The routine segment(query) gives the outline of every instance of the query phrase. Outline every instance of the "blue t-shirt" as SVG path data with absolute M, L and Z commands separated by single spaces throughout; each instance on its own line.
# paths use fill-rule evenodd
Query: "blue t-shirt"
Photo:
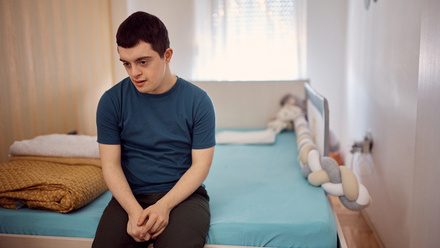
M 207 93 L 196 86 L 180 78 L 170 90 L 162 94 L 154 94 L 140 93 L 131 82 L 130 78 L 126 78 L 103 94 L 98 105 L 96 121 L 98 133 L 98 142 L 102 144 L 121 144 L 121 164 L 128 182 L 134 194 L 166 192 L 171 189 L 192 164 L 191 150 L 209 148 L 215 146 L 215 116 L 213 104 Z

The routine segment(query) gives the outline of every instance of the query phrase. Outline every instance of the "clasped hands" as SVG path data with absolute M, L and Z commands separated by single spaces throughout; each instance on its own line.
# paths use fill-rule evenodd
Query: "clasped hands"
M 127 224 L 127 233 L 132 236 L 135 241 L 139 242 L 143 242 L 147 241 L 151 239 L 155 239 L 164 231 L 168 224 L 169 220 L 169 216 L 170 210 L 157 203 L 145 209 L 140 208 L 137 212 L 129 216 L 129 220 Z

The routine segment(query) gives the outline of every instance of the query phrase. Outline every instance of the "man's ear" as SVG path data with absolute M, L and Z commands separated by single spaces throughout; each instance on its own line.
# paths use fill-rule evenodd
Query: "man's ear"
M 171 60 L 173 53 L 173 52 L 172 48 L 167 48 L 164 54 L 164 56 L 167 63 L 168 61 L 168 64 Z

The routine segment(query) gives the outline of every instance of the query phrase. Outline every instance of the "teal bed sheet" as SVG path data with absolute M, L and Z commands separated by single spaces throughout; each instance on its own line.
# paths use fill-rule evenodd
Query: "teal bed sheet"
M 264 247 L 337 247 L 337 232 L 336 223 L 329 203 L 324 191 L 321 187 L 311 186 L 303 176 L 299 165 L 297 161 L 298 153 L 296 142 L 296 136 L 294 132 L 283 132 L 277 136 L 275 144 L 269 145 L 217 145 L 211 170 L 205 184 L 210 197 L 211 215 L 212 213 L 211 226 L 208 237 L 208 243 L 213 244 Z
M 311 186 L 303 176 L 297 161 L 298 151 L 296 143 L 296 136 L 294 132 L 283 132 L 277 136 L 275 144 L 269 145 L 217 145 L 210 173 L 204 184 L 210 197 L 211 219 L 211 225 L 207 240 L 208 244 L 243 246 L 289 248 L 294 247 L 313 248 L 336 247 L 337 241 L 337 233 L 335 220 L 330 205 L 322 188 Z M 8 234 L 93 238 L 101 215 L 112 194 L 108 191 L 84 207 L 68 214 L 62 214 L 39 210 L 24 209 L 12 210 L 0 208 L 0 232 Z
M 112 197 L 111 193 L 107 191 L 92 202 L 85 206 L 79 209 L 66 214 L 25 208 L 18 210 L 5 209 L 0 207 L 0 233 L 28 235 L 53 236 L 68 237 L 94 238 L 95 232 L 104 209 Z

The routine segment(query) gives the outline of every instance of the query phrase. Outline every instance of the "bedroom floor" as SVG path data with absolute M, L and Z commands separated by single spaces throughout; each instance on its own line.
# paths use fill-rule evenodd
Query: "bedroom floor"
M 348 248 L 382 248 L 384 247 L 378 239 L 360 212 L 348 210 L 342 205 L 337 197 L 333 196 L 329 196 L 339 220 L 345 239 Z

